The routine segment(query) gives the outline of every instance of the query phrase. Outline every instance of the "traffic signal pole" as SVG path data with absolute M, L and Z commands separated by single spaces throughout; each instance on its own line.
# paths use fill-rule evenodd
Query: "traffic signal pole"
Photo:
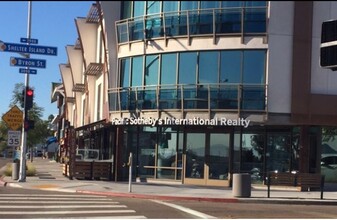
M 25 182 L 26 180 L 26 165 L 27 137 L 27 132 L 25 128 L 25 123 L 28 117 L 28 111 L 26 108 L 26 96 L 27 88 L 29 88 L 29 67 L 25 67 L 27 68 L 27 72 L 25 74 L 25 85 L 24 106 L 23 117 L 22 128 L 21 145 L 20 164 L 19 177 L 18 182 Z M 28 13 L 27 32 L 27 36 L 28 42 L 27 41 L 28 46 L 30 44 L 31 34 L 31 22 L 32 2 L 28 0 Z M 29 52 L 26 56 L 26 58 L 30 58 Z

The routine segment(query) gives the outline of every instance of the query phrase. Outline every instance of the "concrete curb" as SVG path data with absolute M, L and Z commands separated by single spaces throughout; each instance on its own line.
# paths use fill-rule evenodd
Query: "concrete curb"
M 182 200 L 199 201 L 216 202 L 231 203 L 235 203 L 239 202 L 239 199 L 233 198 L 220 198 L 200 197 L 190 197 L 176 196 L 156 195 L 148 195 L 144 194 L 128 193 L 108 192 L 91 191 L 83 190 L 76 190 L 77 193 L 89 194 L 94 195 L 101 195 L 110 196 L 121 197 L 132 198 L 147 199 L 168 200 Z
M 7 182 L 3 180 L 3 176 L 1 176 L 0 179 L 0 185 L 4 186 L 3 187 L 7 186 Z

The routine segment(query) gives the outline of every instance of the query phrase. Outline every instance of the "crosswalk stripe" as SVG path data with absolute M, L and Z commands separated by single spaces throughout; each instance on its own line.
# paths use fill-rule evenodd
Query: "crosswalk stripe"
M 65 197 L 82 198 L 106 198 L 106 196 L 94 195 L 80 195 L 76 194 L 70 195 L 50 194 L 0 194 L 0 197 Z
M 121 216 L 106 216 L 84 217 L 71 217 L 71 219 L 146 219 L 148 218 L 142 215 L 133 215 L 131 216 L 125 215 Z
M 62 198 L 64 197 L 58 198 L 47 198 L 31 197 L 0 197 L 0 200 L 5 200 L 9 199 L 16 200 L 74 200 L 74 198 Z M 76 202 L 77 200 L 86 201 L 108 201 L 112 199 L 104 198 L 76 198 Z
M 42 208 L 47 208 L 60 209 L 60 208 L 64 209 L 81 208 L 125 208 L 128 206 L 122 205 L 43 205 Z M 36 206 L 30 205 L 17 206 L 15 207 L 11 205 L 3 205 L 0 207 L 0 211 L 2 209 L 14 209 L 21 208 L 19 209 L 28 208 L 36 208 Z
M 42 204 L 40 203 L 49 204 L 73 204 L 75 201 L 45 201 L 41 200 L 37 201 L 36 200 L 34 201 L 29 201 L 30 204 Z M 11 200 L 13 201 L 7 200 L 9 201 L 0 201 L 0 204 L 27 204 L 27 200 Z M 95 201 L 96 204 L 119 204 L 119 202 L 107 201 Z M 76 201 L 76 203 L 77 204 L 81 204 L 92 203 L 92 201 Z
M 0 194 L 0 212 L 1 216 L 15 217 L 20 216 L 28 216 L 38 218 L 53 217 L 53 215 L 60 216 L 69 216 L 73 219 L 145 219 L 148 217 L 141 215 L 131 215 L 137 211 L 129 209 L 126 205 L 121 205 L 119 201 L 114 201 L 111 197 L 91 195 L 51 194 Z
M 24 213 L 26 215 L 30 215 L 34 214 L 35 215 L 40 215 L 67 214 L 103 214 L 122 213 L 135 213 L 135 211 L 133 210 L 80 210 L 62 211 L 45 211 L 47 210 L 39 211 L 31 211 L 25 210 Z M 18 215 L 18 211 L 1 211 L 1 214 L 4 215 Z

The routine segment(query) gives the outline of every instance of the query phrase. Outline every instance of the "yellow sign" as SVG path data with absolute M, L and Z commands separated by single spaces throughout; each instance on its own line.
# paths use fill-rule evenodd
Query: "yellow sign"
M 6 114 L 4 114 L 2 118 L 7 125 L 11 130 L 15 130 L 19 129 L 22 125 L 23 121 L 23 113 L 17 106 L 13 106 Z

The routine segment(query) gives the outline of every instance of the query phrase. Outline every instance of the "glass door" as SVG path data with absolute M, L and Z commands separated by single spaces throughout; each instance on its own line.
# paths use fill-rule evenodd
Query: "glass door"
M 187 133 L 186 136 L 186 145 L 185 168 L 185 174 L 184 183 L 191 184 L 199 184 L 204 185 L 205 183 L 205 164 L 206 134 L 202 133 Z
M 228 185 L 229 162 L 229 141 L 230 137 L 229 133 L 186 133 L 186 145 L 185 168 L 184 184 L 209 185 L 215 185 L 224 186 Z

